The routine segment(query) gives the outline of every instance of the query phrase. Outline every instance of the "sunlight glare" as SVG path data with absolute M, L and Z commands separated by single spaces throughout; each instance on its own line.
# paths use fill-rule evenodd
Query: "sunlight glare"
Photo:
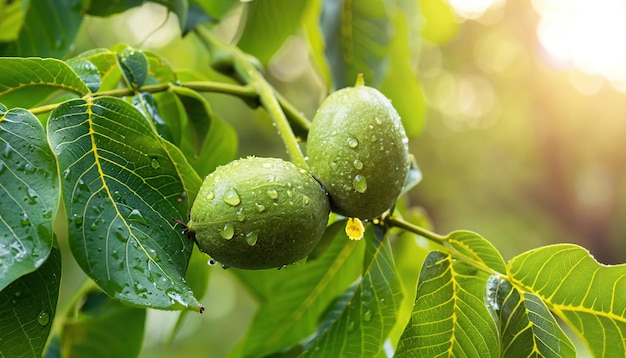
M 452 6 L 456 13 L 464 18 L 469 19 L 476 19 L 480 17 L 490 8 L 500 4 L 504 3 L 504 0 L 448 0 L 449 4 Z
M 583 0 L 532 0 L 533 7 L 539 13 L 541 17 L 537 30 L 539 40 L 555 63 L 574 68 L 589 74 L 601 75 L 608 80 L 616 87 L 622 87 L 626 82 L 626 44 L 624 40 L 626 36 L 626 3 L 622 0 L 605 0 L 601 1 Z

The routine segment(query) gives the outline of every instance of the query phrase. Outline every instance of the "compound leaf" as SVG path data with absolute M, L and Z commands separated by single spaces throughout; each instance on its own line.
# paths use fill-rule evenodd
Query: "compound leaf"
M 149 122 L 139 111 L 121 99 L 103 97 L 89 100 L 78 99 L 65 102 L 52 113 L 48 123 L 49 141 L 58 158 L 62 177 L 63 197 L 68 217 L 70 247 L 80 266 L 106 293 L 130 304 L 165 309 L 202 309 L 183 279 L 193 245 L 175 226 L 173 219 L 185 220 L 188 208 L 184 186 L 170 153 Z

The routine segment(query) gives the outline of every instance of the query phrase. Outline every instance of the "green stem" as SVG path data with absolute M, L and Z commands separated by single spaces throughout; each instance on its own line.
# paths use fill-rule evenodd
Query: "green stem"
M 212 57 L 218 57 L 227 59 L 238 77 L 241 81 L 256 88 L 261 103 L 272 119 L 284 144 L 288 154 L 294 164 L 302 168 L 309 168 L 285 113 L 278 98 L 278 95 L 274 89 L 263 76 L 253 62 L 250 55 L 243 52 L 235 46 L 227 45 L 216 39 L 210 31 L 200 26 L 194 30 L 207 49 Z M 289 107 L 289 111 L 292 115 L 298 112 L 294 109 Z M 303 115 L 296 115 L 295 117 L 302 123 Z M 308 129 L 308 123 L 304 124 Z
M 390 215 L 381 218 L 384 224 L 390 227 L 397 227 L 421 236 L 438 244 L 444 247 L 450 255 L 451 255 L 456 259 L 460 260 L 473 267 L 490 275 L 498 275 L 506 279 L 505 274 L 498 272 L 467 256 L 460 252 L 450 245 L 449 237 L 441 235 L 405 221 L 402 219 Z

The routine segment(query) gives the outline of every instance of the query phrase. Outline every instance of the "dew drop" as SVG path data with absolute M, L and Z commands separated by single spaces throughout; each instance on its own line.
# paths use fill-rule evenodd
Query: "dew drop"
M 310 202 L 310 198 L 308 196 L 304 195 L 303 198 L 303 206 L 308 206 Z
M 264 163 L 262 164 L 263 168 L 267 169 L 271 169 L 271 164 L 266 162 L 267 163 Z
M 354 167 L 358 170 L 362 169 L 363 167 L 363 162 L 358 159 L 355 159 L 353 163 Z
M 370 310 L 366 310 L 363 314 L 363 319 L 366 323 L 367 322 L 371 321 L 372 317 L 372 311 Z
M 31 222 L 29 218 L 27 213 L 25 212 L 24 212 L 20 221 L 20 223 L 23 227 L 30 226 L 31 226 Z
M 370 139 L 371 139 L 371 142 L 376 142 L 377 140 L 378 139 L 376 135 L 372 135 Z
M 273 189 L 269 189 L 268 191 L 267 189 L 267 194 L 270 198 L 274 200 L 278 199 L 278 194 L 277 190 Z
M 43 311 L 39 314 L 39 315 L 37 320 L 40 325 L 45 326 L 49 323 L 50 319 L 49 314 Z
M 240 198 L 237 192 L 234 188 L 230 188 L 225 191 L 223 198 L 223 201 L 227 204 L 232 206 L 236 206 L 240 204 Z
M 248 245 L 253 246 L 257 243 L 258 239 L 258 231 L 253 231 L 246 234 L 246 240 L 248 244 Z
M 379 125 L 381 125 L 383 123 L 381 119 L 378 117 L 375 118 L 375 123 Z
M 76 214 L 73 214 L 73 220 L 76 227 L 79 228 L 82 226 L 83 222 L 83 217 Z
M 350 321 L 352 322 L 349 322 L 348 327 L 348 332 L 353 332 L 355 330 L 355 326 L 356 326 L 354 321 Z
M 286 192 L 288 197 L 291 198 L 293 197 L 293 191 L 291 190 L 287 190 L 287 192 Z
M 129 221 L 133 221 L 138 222 L 145 225 L 149 225 L 149 222 L 146 220 L 138 209 L 133 209 L 130 213 L 127 218 Z
M 157 158 L 153 157 L 150 164 L 152 168 L 157 169 L 159 169 L 161 166 Z
M 331 169 L 336 169 L 338 165 L 337 164 L 335 161 L 331 161 L 329 165 L 330 165 Z
M 214 191 L 213 193 L 212 191 L 210 192 L 206 195 L 206 200 L 210 201 L 214 199 L 215 197 Z
M 354 178 L 353 182 L 353 186 L 356 191 L 361 193 L 365 193 L 367 189 L 367 183 L 365 178 L 361 175 L 356 175 Z
M 12 156 L 12 150 L 11 146 L 7 143 L 6 144 L 3 153 L 4 157 L 8 159 L 10 159 Z
M 112 195 L 113 195 L 113 198 L 117 201 L 119 201 L 121 198 L 122 197 L 120 193 L 118 192 L 120 191 L 114 191 Z
M 223 228 L 220 231 L 220 236 L 224 239 L 229 240 L 233 238 L 234 234 L 234 226 L 231 224 L 225 224 Z
M 257 209 L 258 212 L 262 212 L 266 209 L 264 205 L 256 203 L 255 204 L 255 205 Z
M 4 172 L 5 168 L 5 166 L 3 162 L 0 162 L 0 174 Z
M 347 140 L 347 143 L 350 148 L 356 148 L 358 145 L 359 144 L 357 139 L 353 137 L 349 137 Z
M 209 259 L 208 261 L 208 265 L 211 266 L 216 266 L 218 264 L 216 260 L 212 259 Z
M 236 216 L 238 220 L 238 221 L 243 222 L 245 218 L 245 214 L 243 212 L 243 207 L 242 207 L 236 212 Z

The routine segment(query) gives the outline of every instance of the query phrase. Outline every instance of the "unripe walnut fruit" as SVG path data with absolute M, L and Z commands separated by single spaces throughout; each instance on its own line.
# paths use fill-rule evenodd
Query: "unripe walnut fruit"
M 326 226 L 330 209 L 327 195 L 318 182 L 306 171 L 283 159 L 251 157 L 234 161 L 224 166 L 219 167 L 204 180 L 190 213 L 189 233 L 194 236 L 199 249 L 208 254 L 214 259 L 225 266 L 246 269 L 262 269 L 280 267 L 297 261 L 304 258 L 310 253 L 321 237 Z
M 307 146 L 308 163 L 313 174 L 325 187 L 329 194 L 333 211 L 345 216 L 366 219 L 377 217 L 393 205 L 400 193 L 408 174 L 410 163 L 407 137 L 399 116 L 389 100 L 377 89 L 363 85 L 362 78 L 358 78 L 356 87 L 344 88 L 333 93 L 322 103 L 314 118 L 308 135 Z

